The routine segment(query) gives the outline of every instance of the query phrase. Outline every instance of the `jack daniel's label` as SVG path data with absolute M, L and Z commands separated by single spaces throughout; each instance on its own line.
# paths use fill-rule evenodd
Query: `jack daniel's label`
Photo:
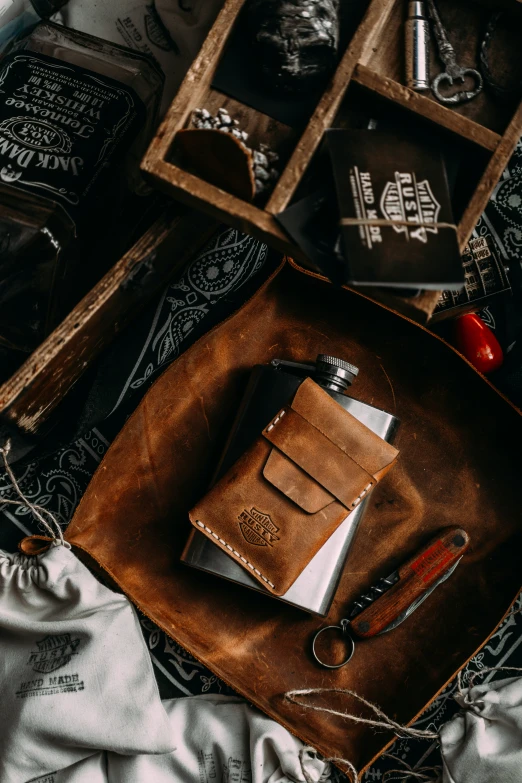
M 464 278 L 444 166 L 440 151 L 419 141 L 413 141 L 380 131 L 352 131 L 334 130 L 328 132 L 328 143 L 335 177 L 344 253 L 348 268 L 348 281 L 359 284 L 420 288 L 462 288 Z M 342 225 L 342 218 L 361 222 Z
M 59 202 L 74 219 L 85 209 L 87 198 L 93 198 L 103 182 L 103 175 L 116 156 L 123 155 L 144 120 L 144 106 L 132 90 L 112 79 L 44 55 L 27 51 L 21 51 L 3 58 L 0 69 L 0 182 L 24 189 Z

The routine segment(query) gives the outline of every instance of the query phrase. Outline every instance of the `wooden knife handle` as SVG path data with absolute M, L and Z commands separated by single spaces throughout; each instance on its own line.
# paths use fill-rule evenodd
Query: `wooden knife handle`
M 356 636 L 366 638 L 374 636 L 382 632 L 406 610 L 417 599 L 437 581 L 459 559 L 469 546 L 470 540 L 468 535 L 462 528 L 453 527 L 443 529 L 428 545 L 399 568 L 399 581 L 351 621 L 350 626 Z

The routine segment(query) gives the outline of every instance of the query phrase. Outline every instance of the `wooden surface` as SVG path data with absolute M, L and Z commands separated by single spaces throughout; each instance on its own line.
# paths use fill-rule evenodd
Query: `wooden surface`
M 416 92 L 392 79 L 375 72 L 369 66 L 359 63 L 355 71 L 353 81 L 397 105 L 401 106 L 434 123 L 489 151 L 495 151 L 502 137 L 497 133 L 470 119 L 457 113 L 427 97 L 422 93 Z
M 165 161 L 156 161 L 154 168 L 155 174 L 152 178 L 152 182 L 163 191 L 176 196 L 180 201 L 194 208 L 204 208 L 205 212 L 235 228 L 257 237 L 284 253 L 291 252 L 299 258 L 303 255 L 292 244 L 286 234 L 272 215 L 257 206 L 244 201 L 188 172 L 182 170 Z
M 240 10 L 245 0 L 226 0 L 226 1 L 200 51 L 188 72 L 153 140 L 142 162 L 143 171 L 154 173 L 155 164 L 159 161 L 163 161 L 167 158 L 175 133 L 184 126 L 192 110 L 200 105 L 200 100 L 209 88 L 223 50 Z
M 212 89 L 211 82 L 244 0 L 226 0 L 223 8 L 173 102 L 144 159 L 143 169 L 157 186 L 191 206 L 203 209 L 210 217 L 168 209 L 127 255 L 100 281 L 9 381 L 0 387 L 0 426 L 11 425 L 30 435 L 44 426 L 54 408 L 98 353 L 157 288 L 196 250 L 215 226 L 214 219 L 222 220 L 303 261 L 303 254 L 295 247 L 273 217 L 290 203 L 327 129 L 332 123 L 352 81 L 378 97 L 410 111 L 492 155 L 458 225 L 460 249 L 464 248 L 522 132 L 522 105 L 497 106 L 488 95 L 455 110 L 439 105 L 430 94 L 417 94 L 403 85 L 402 21 L 404 9 L 402 0 L 371 0 L 368 10 L 301 137 L 296 131 Z M 269 138 L 286 165 L 266 207 L 248 203 L 178 167 L 169 159 L 175 134 L 189 123 L 191 112 L 200 105 L 214 112 L 222 105 L 240 119 L 255 145 Z M 489 0 L 440 0 L 441 14 L 447 23 L 461 63 L 476 58 L 478 23 L 486 19 L 484 8 L 505 7 L 513 11 L 518 34 L 522 28 L 522 3 L 518 0 L 504 0 L 500 3 Z M 372 296 L 425 323 L 438 300 L 438 292 L 425 292 L 415 300 L 401 299 L 388 292 L 374 291 Z M 154 273 L 145 282 L 124 284 L 154 251 Z M 507 46 L 500 74 L 507 72 L 518 53 Z
M 358 63 L 372 47 L 386 27 L 392 8 L 390 0 L 372 0 L 367 12 L 320 101 L 290 160 L 276 186 L 266 208 L 272 215 L 281 212 L 289 203 L 303 175 L 327 128 L 331 126 Z
M 457 209 L 462 218 L 458 226 L 460 248 L 464 247 L 486 204 L 522 132 L 522 113 L 516 101 L 501 106 L 487 90 L 475 100 L 453 109 L 438 103 L 430 93 L 418 94 L 404 86 L 404 54 L 403 31 L 405 4 L 402 0 L 371 0 L 363 19 L 340 61 L 338 67 L 301 136 L 291 129 L 283 133 L 286 165 L 267 203 L 249 204 L 189 173 L 173 163 L 169 156 L 176 132 L 186 126 L 194 107 L 204 107 L 214 111 L 222 97 L 210 86 L 228 38 L 245 0 L 227 0 L 199 55 L 190 70 L 143 162 L 143 169 L 157 186 L 181 200 L 265 241 L 284 252 L 303 260 L 303 255 L 282 231 L 274 217 L 291 203 L 297 190 L 303 195 L 303 187 L 326 129 L 334 124 L 339 108 L 352 100 L 352 91 L 347 92 L 351 83 L 359 85 L 376 98 L 407 110 L 469 145 L 469 163 L 479 184 L 474 192 L 466 193 L 464 203 Z M 456 49 L 458 61 L 466 65 L 477 66 L 477 46 L 492 5 L 488 0 L 440 0 L 440 10 Z M 266 117 L 236 101 L 229 111 L 239 115 L 256 141 L 270 134 L 278 145 L 280 130 L 270 125 Z M 502 35 L 507 37 L 506 51 L 498 55 L 495 65 L 500 78 L 518 61 L 519 47 L 516 36 L 510 40 L 509 22 Z M 517 35 L 522 32 L 522 4 L 517 0 L 503 0 L 502 5 L 514 12 L 512 26 Z M 442 69 L 432 42 L 432 66 L 435 74 Z M 477 157 L 477 148 L 491 154 L 490 160 Z M 399 311 L 404 312 L 403 303 L 397 298 L 394 303 Z
M 0 387 L 0 427 L 20 436 L 35 436 L 45 424 L 54 409 L 92 361 L 159 288 L 189 260 L 194 253 L 210 236 L 218 224 L 200 213 L 189 212 L 171 204 L 157 219 L 152 226 L 134 246 L 79 303 L 68 316 L 8 381 Z
M 478 53 L 489 16 L 491 12 L 473 0 L 436 0 L 441 18 L 447 30 L 450 42 L 454 47 L 458 64 L 467 67 L 478 69 Z M 388 22 L 376 44 L 360 61 L 373 71 L 403 85 L 405 72 L 404 41 L 405 0 L 393 0 Z M 490 90 L 484 89 L 475 99 L 449 109 L 440 104 L 430 91 L 419 93 L 425 100 L 432 102 L 436 118 L 437 111 L 448 111 L 455 119 L 458 127 L 458 117 L 465 118 L 497 133 L 504 132 L 516 108 L 516 100 L 512 99 L 506 104 L 497 100 Z M 520 45 L 521 20 L 517 30 L 512 28 L 512 39 L 502 38 L 503 47 L 495 48 L 494 71 L 500 82 L 511 81 L 515 66 L 514 53 Z M 432 34 L 430 42 L 430 73 L 432 78 L 445 69 L 439 58 L 435 40 Z

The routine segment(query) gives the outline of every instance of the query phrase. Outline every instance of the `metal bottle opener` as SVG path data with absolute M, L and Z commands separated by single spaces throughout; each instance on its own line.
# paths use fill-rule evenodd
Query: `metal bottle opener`
M 456 60 L 456 53 L 448 38 L 447 32 L 442 22 L 434 0 L 426 0 L 428 9 L 434 28 L 434 33 L 441 61 L 445 65 L 445 70 L 433 79 L 431 85 L 435 97 L 443 104 L 456 105 L 469 101 L 476 97 L 483 90 L 483 79 L 481 73 L 473 68 L 459 66 Z M 463 83 L 468 76 L 474 80 L 475 86 L 473 90 L 462 90 L 452 95 L 445 95 L 440 92 L 440 86 L 445 82 L 451 87 L 455 82 Z
M 428 545 L 386 578 L 381 579 L 355 602 L 348 617 L 342 619 L 338 625 L 329 625 L 318 630 L 312 638 L 312 654 L 317 663 L 325 668 L 332 669 L 340 668 L 348 663 L 355 650 L 354 636 L 361 638 L 370 638 L 387 632 L 397 627 L 418 608 L 429 595 L 453 573 L 470 543 L 469 535 L 462 528 L 453 527 L 443 529 Z M 347 650 L 346 657 L 339 663 L 331 664 L 321 659 L 317 651 L 317 643 L 322 634 L 334 632 L 340 633 Z

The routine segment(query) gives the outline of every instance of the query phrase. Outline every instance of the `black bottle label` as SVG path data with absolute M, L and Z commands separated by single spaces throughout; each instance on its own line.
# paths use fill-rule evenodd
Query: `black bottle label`
M 21 51 L 4 57 L 0 69 L 0 181 L 49 198 L 61 204 L 73 219 L 77 220 L 87 206 L 87 201 L 97 195 L 115 158 L 124 154 L 144 121 L 145 107 L 133 90 L 112 79 L 39 53 Z

